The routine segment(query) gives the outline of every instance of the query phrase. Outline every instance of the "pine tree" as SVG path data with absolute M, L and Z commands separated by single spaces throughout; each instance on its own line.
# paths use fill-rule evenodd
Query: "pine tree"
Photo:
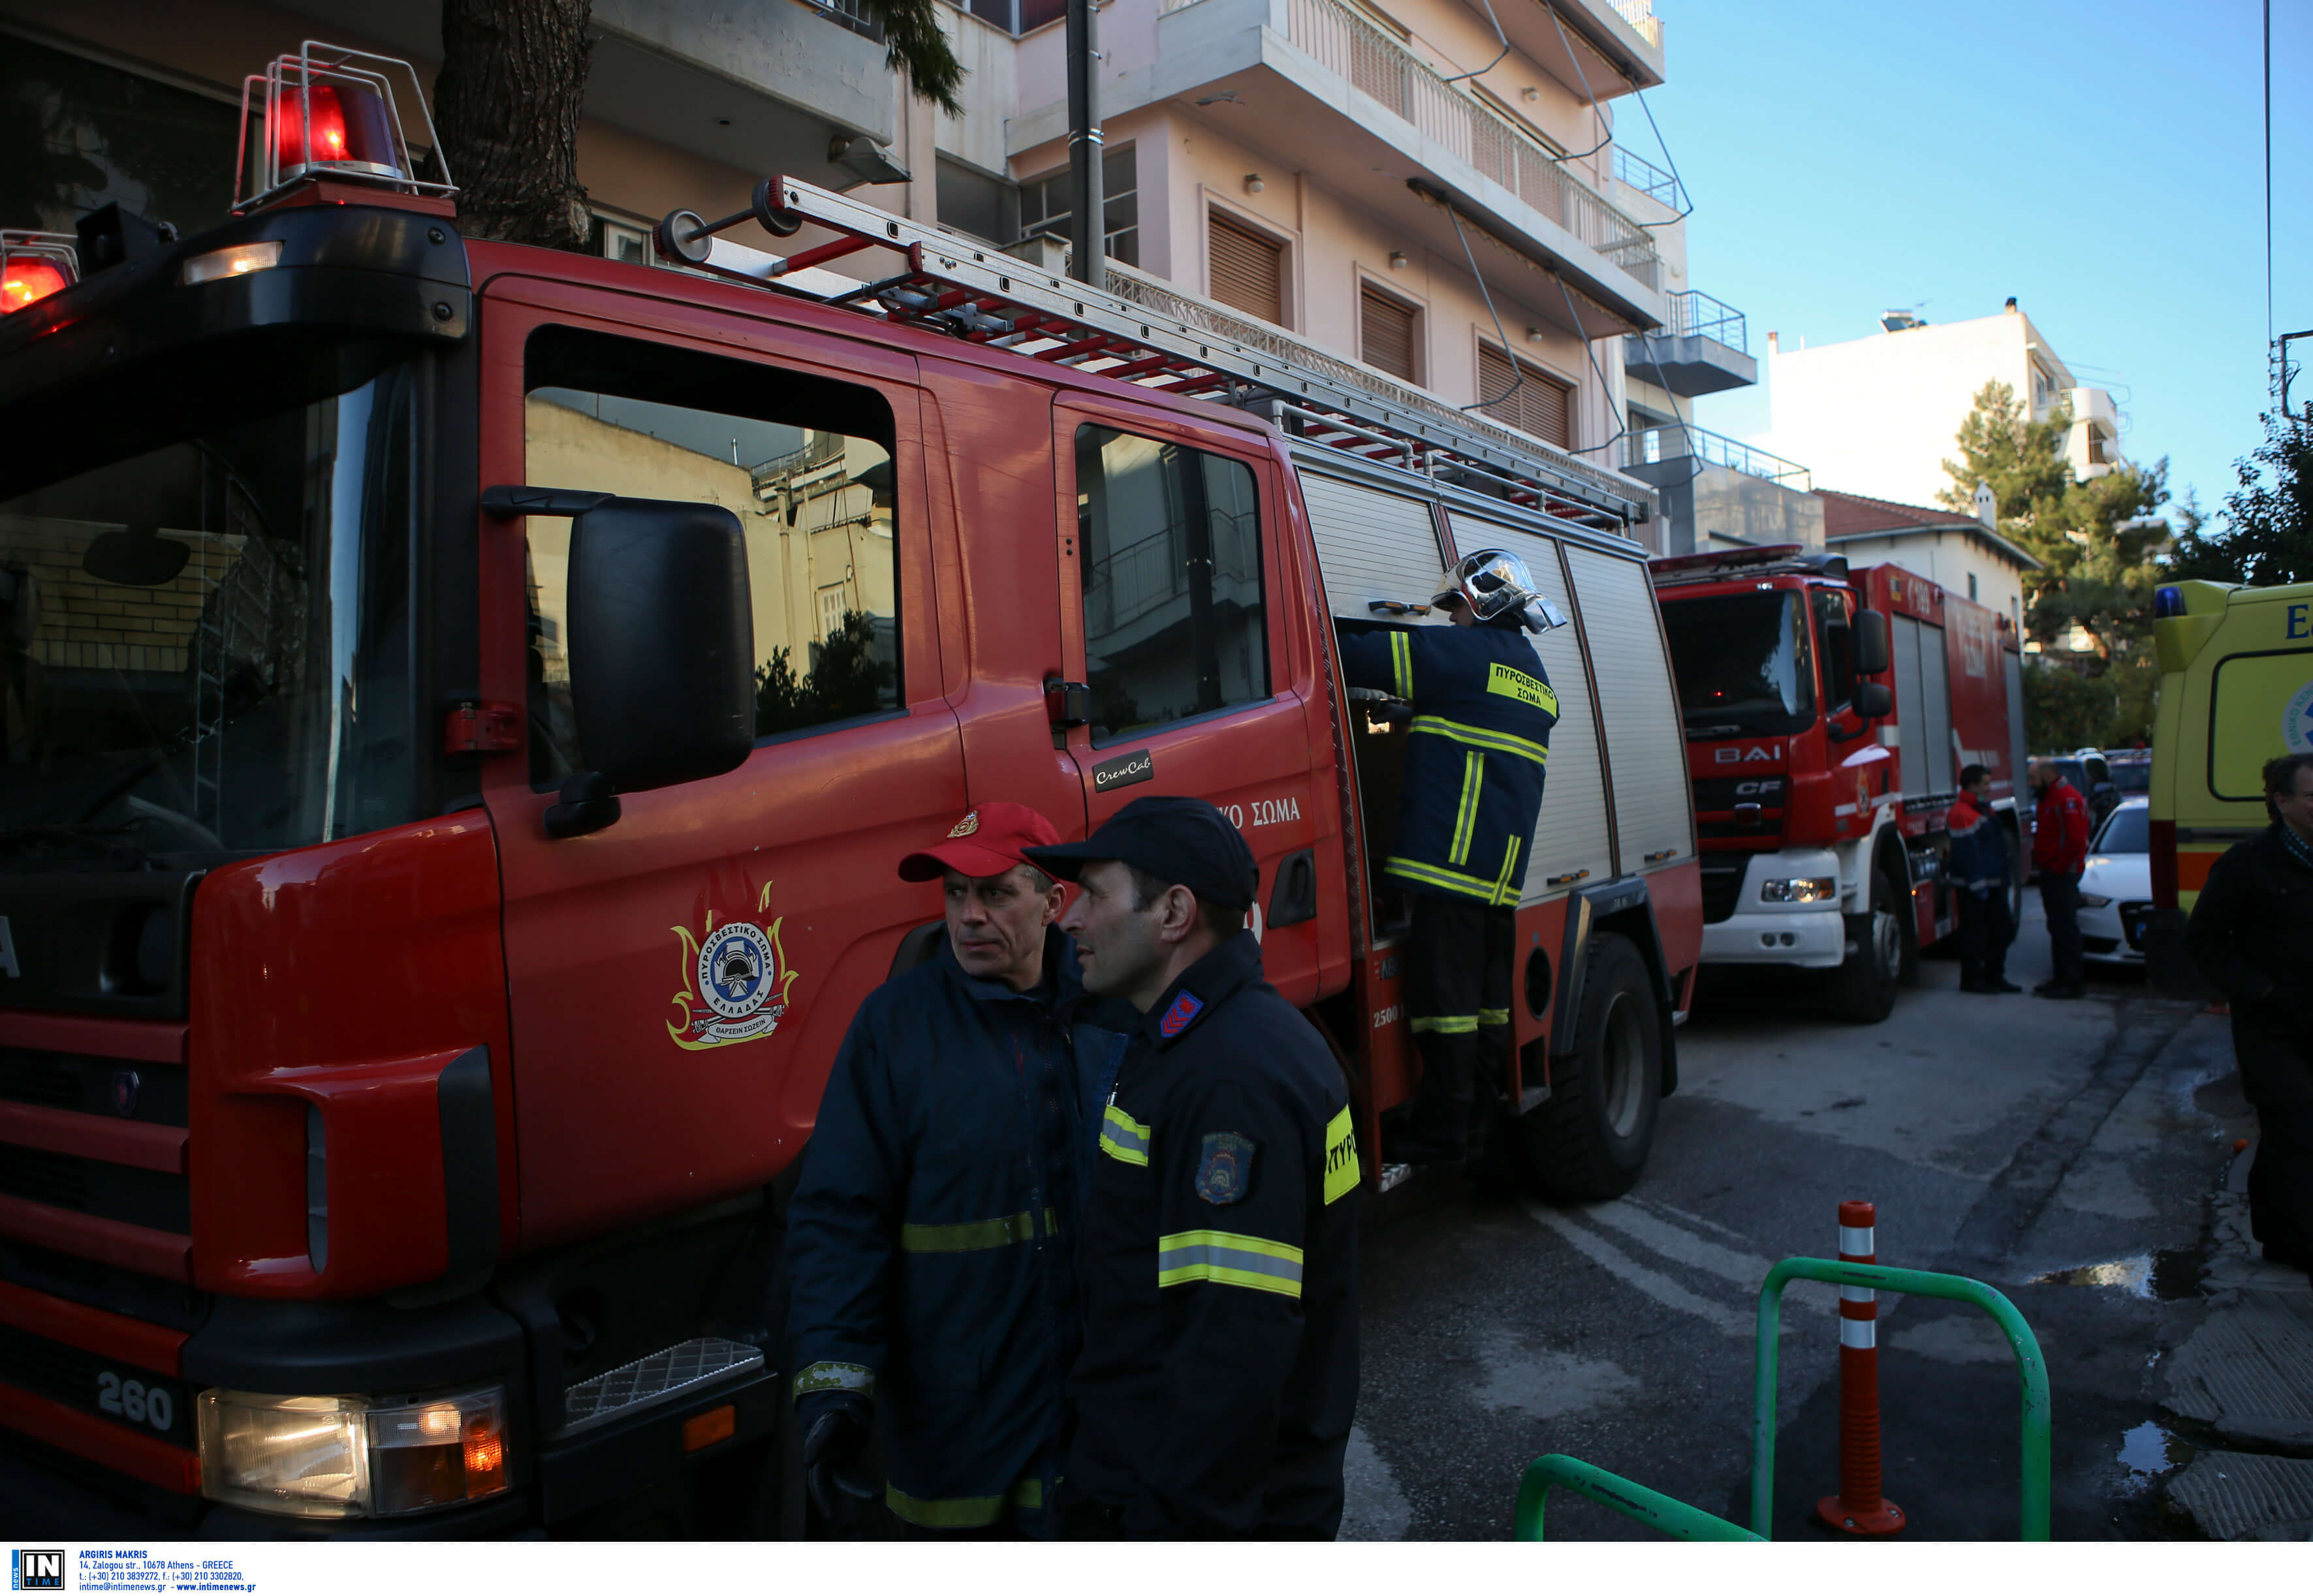
M 458 181 L 460 224 L 472 236 L 576 250 L 587 248 L 592 224 L 576 171 L 576 141 L 588 73 L 592 0 L 442 0 L 443 65 L 435 84 L 436 125 L 447 164 Z M 939 27 L 935 0 L 863 0 L 867 11 L 884 24 L 889 69 L 906 73 L 913 93 L 954 115 L 963 114 L 957 92 L 965 73 Z
M 2195 506 L 2166 566 L 2171 579 L 2195 578 L 2265 586 L 2313 581 L 2313 400 L 2298 416 L 2273 411 L 2262 416 L 2266 439 L 2252 454 L 2235 462 L 2239 485 L 2227 495 L 2221 515 L 2223 532 L 2206 535 Z

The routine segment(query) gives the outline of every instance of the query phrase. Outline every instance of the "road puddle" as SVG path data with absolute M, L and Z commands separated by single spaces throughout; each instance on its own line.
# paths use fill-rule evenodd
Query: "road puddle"
M 2116 1459 L 2135 1475 L 2150 1478 L 2160 1476 L 2183 1466 L 2195 1455 L 2195 1450 L 2152 1421 L 2148 1421 L 2125 1433 Z
M 2071 1285 L 2115 1289 L 2143 1300 L 2174 1301 L 2196 1295 L 2206 1272 L 2205 1264 L 2194 1251 L 2166 1250 L 2052 1272 L 2035 1277 L 2030 1284 Z

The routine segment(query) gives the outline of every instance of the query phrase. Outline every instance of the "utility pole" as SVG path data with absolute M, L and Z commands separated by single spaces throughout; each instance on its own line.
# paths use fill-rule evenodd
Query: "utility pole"
M 1105 286 L 1103 138 L 1098 112 L 1095 68 L 1099 57 L 1096 43 L 1096 7 L 1095 0 L 1068 0 L 1066 14 L 1068 93 L 1070 129 L 1072 276 L 1091 285 Z

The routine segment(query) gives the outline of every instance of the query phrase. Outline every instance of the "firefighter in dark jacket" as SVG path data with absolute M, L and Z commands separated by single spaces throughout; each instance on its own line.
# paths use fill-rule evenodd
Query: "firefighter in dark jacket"
M 1343 639 L 1342 656 L 1349 681 L 1411 701 L 1412 710 L 1396 837 L 1382 868 L 1412 899 L 1405 999 L 1423 1069 L 1403 1136 L 1391 1135 L 1384 1150 L 1390 1162 L 1452 1164 L 1464 1160 L 1479 1124 L 1473 1113 L 1481 1062 L 1504 1058 L 1508 1048 L 1515 916 L 1543 791 L 1550 732 L 1558 717 L 1558 698 L 1526 633 L 1561 622 L 1538 598 L 1524 561 L 1502 549 L 1483 549 L 1462 558 L 1449 572 L 1432 605 L 1451 613 L 1454 627 L 1385 630 Z
M 945 937 L 931 959 L 871 993 L 853 1020 L 826 1087 L 788 1215 L 789 1319 L 806 1485 L 822 1515 L 840 1521 L 877 1492 L 864 1469 L 874 1409 L 883 1407 L 886 1505 L 918 1531 L 1042 1534 L 1064 1454 L 1066 1374 L 1080 1343 L 1071 1249 L 1080 1206 L 1085 1080 L 1115 1065 L 1127 1038 L 1084 1017 L 1072 949 L 1054 924 L 1065 891 L 1023 855 L 1029 845 L 1058 840 L 1051 824 L 1025 805 L 992 802 L 967 814 L 941 843 L 901 862 L 902 880 L 944 880 Z
M 2247 1183 L 2253 1232 L 2268 1258 L 2313 1272 L 2313 753 L 2299 752 L 2268 761 L 2263 775 L 2271 824 L 2265 833 L 2230 847 L 2212 866 L 2192 912 L 2185 940 L 2194 961 L 2229 1001 L 2235 1052 L 2245 1094 L 2258 1114 L 2258 1146 Z
M 2021 992 L 2005 975 L 2005 953 L 2014 936 L 2009 894 L 2012 863 L 2008 832 L 1999 822 L 1990 805 L 1991 778 L 1986 766 L 1971 762 L 1960 771 L 1960 798 L 1947 813 L 1948 878 L 1955 887 L 1958 914 L 1962 992 L 1992 995 Z
M 1242 928 L 1258 873 L 1244 837 L 1212 805 L 1196 798 L 1145 797 L 1123 808 L 1085 843 L 1031 851 L 1031 857 L 1083 887 L 1062 923 L 1075 936 L 1086 990 L 1128 1000 L 1145 1021 L 1104 1110 L 1078 1257 L 1086 1313 L 1085 1349 L 1069 1385 L 1077 1420 L 1062 1494 L 1068 1534 L 1079 1539 L 1333 1539 L 1344 1507 L 1343 1460 L 1358 1390 L 1356 1269 L 1359 1161 L 1341 1069 L 1315 1030 L 1262 978 L 1257 937 Z

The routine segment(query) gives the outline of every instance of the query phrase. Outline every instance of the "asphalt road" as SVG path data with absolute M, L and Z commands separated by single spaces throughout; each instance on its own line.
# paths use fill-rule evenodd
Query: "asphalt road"
M 1841 1200 L 1875 1201 L 1880 1262 L 1970 1275 L 2006 1292 L 2042 1341 L 2054 1391 L 2054 1528 L 2058 1539 L 2145 1538 L 2179 1532 L 2154 1485 L 2166 1462 L 2146 1456 L 2165 1297 L 2190 1292 L 2234 1127 L 2221 1117 L 2230 1060 L 2185 1025 L 2193 1008 L 2150 997 L 2134 975 L 2096 975 L 2080 1003 L 1960 995 L 1956 962 L 1930 958 L 1887 1022 L 1863 1029 L 1809 1016 L 1775 990 L 1702 1002 L 1679 1038 L 1683 1089 L 1664 1102 L 1649 1171 L 1628 1197 L 1590 1206 L 1481 1199 L 1463 1182 L 1412 1183 L 1375 1206 L 1362 1257 L 1364 1370 L 1344 1538 L 1467 1539 L 1506 1537 L 1519 1474 L 1535 1455 L 1563 1451 L 1739 1522 L 1749 1521 L 1756 1292 L 1773 1259 L 1835 1254 Z M 2007 1344 L 1975 1309 L 1930 1299 L 1881 1299 L 1879 1330 L 1886 1492 L 1912 1519 L 1906 1539 L 2012 1539 L 2018 1529 L 2019 1386 Z M 1832 1287 L 1799 1284 L 1788 1293 L 1781 1348 L 1775 1538 L 1825 1538 L 1811 1509 L 1837 1487 L 1837 1333 Z M 1638 1539 L 1652 1531 L 1561 1491 L 1549 1508 L 1552 1539 Z M 2027 987 L 2047 975 L 2045 926 L 2029 904 L 2009 972 Z

